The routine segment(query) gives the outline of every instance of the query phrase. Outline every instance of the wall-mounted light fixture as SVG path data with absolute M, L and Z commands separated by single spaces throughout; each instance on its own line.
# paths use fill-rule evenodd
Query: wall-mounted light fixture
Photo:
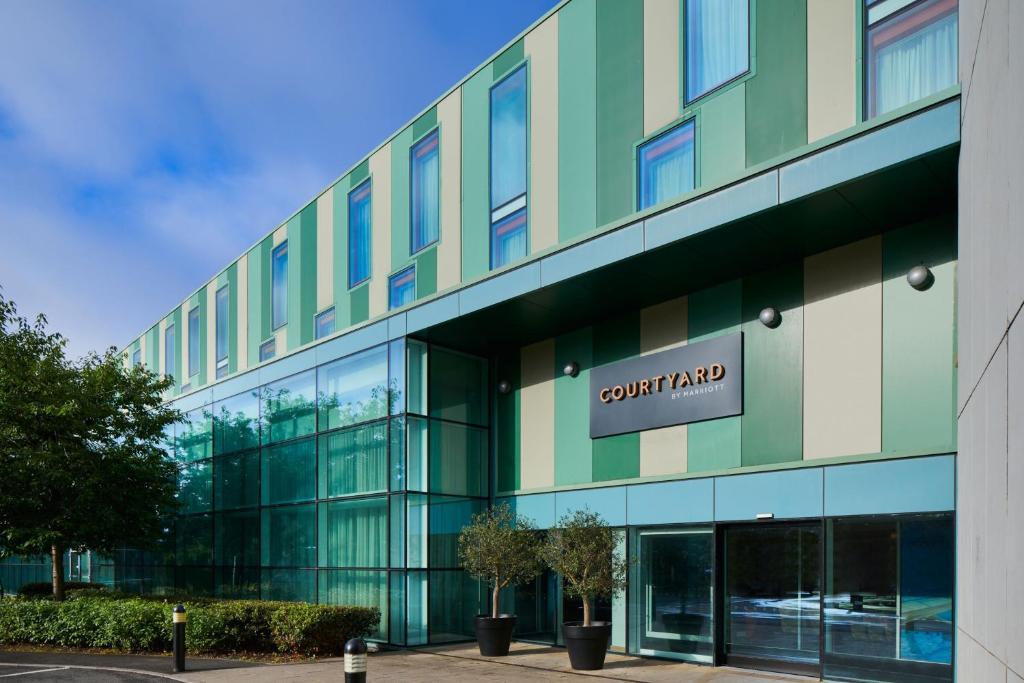
M 919 291 L 923 291 L 929 288 L 934 283 L 934 276 L 927 266 L 921 264 L 910 269 L 907 274 L 907 280 L 911 287 Z
M 765 307 L 760 312 L 758 317 L 760 322 L 767 327 L 773 329 L 777 327 L 781 324 L 782 317 L 780 312 L 775 307 Z
M 578 376 L 580 368 L 578 362 L 572 361 L 563 366 L 563 374 L 566 376 L 572 377 L 574 378 Z
M 498 393 L 502 395 L 506 395 L 510 392 L 512 388 L 511 383 L 507 380 L 500 380 L 497 384 L 497 389 Z

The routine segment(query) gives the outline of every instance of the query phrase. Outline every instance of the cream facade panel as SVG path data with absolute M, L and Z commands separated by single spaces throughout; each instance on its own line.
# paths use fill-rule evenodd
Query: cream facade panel
M 804 352 L 804 411 L 803 430 L 804 458 L 809 459 L 877 452 L 881 450 L 882 372 L 882 332 L 881 237 L 874 237 L 807 258 L 805 263 Z
M 237 274 L 236 278 L 237 286 L 236 300 L 237 304 L 236 310 L 237 328 L 236 360 L 238 372 L 248 368 L 248 269 L 247 254 L 243 254 L 237 261 Z
M 163 342 L 167 324 L 166 318 L 158 324 L 158 367 L 153 370 L 162 375 L 166 374 L 166 349 Z M 145 359 L 145 349 L 143 345 L 145 342 L 145 335 L 140 341 L 140 347 L 142 350 L 142 358 Z
M 554 369 L 555 365 L 555 344 L 552 338 L 521 348 L 520 431 L 520 458 L 521 466 L 520 485 L 523 490 L 554 486 L 555 396 Z
M 272 246 L 276 247 L 287 239 L 287 223 L 286 223 L 275 230 L 272 235 Z
M 369 170 L 372 181 L 371 210 L 372 231 L 371 250 L 371 278 L 369 284 L 369 316 L 372 318 L 388 311 L 388 276 L 390 272 L 391 244 L 391 151 L 389 143 L 372 155 L 369 160 Z
M 646 355 L 685 345 L 688 337 L 688 298 L 682 297 L 640 310 L 640 332 L 641 354 Z M 681 473 L 687 471 L 687 425 L 680 425 L 640 432 L 640 476 L 651 476 Z
M 531 252 L 541 251 L 557 244 L 558 236 L 558 14 L 546 20 L 527 35 L 524 41 L 524 50 L 530 62 L 530 141 L 529 242 Z
M 334 237 L 333 214 L 333 191 L 329 190 L 316 199 L 317 233 L 317 247 L 316 262 L 317 268 L 316 309 L 319 312 L 333 304 L 333 276 L 334 272 L 333 249 Z
M 461 87 L 450 94 L 437 105 L 437 113 L 440 130 L 441 210 L 440 236 L 437 248 L 437 290 L 441 291 L 461 284 L 461 150 L 462 106 Z
M 808 143 L 853 126 L 856 122 L 857 66 L 857 13 L 861 6 L 860 2 L 833 0 L 809 0 L 807 6 L 807 61 Z
M 216 293 L 218 289 L 217 281 L 215 280 L 208 284 L 206 292 L 207 296 L 207 313 L 206 320 L 201 323 L 206 325 L 207 337 L 207 354 L 206 383 L 209 384 L 216 380 L 216 332 L 217 328 L 216 311 Z
M 643 50 L 644 100 L 643 104 L 644 134 L 647 135 L 670 123 L 679 116 L 679 72 L 680 0 L 647 0 L 644 5 Z

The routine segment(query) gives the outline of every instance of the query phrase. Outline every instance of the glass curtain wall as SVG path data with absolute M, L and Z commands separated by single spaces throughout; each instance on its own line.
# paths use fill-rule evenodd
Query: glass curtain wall
M 485 507 L 489 491 L 487 361 L 414 341 L 398 340 L 299 373 L 185 413 L 185 420 L 167 433 L 166 450 L 180 465 L 179 513 L 168 521 L 165 543 L 154 552 L 122 551 L 96 561 L 95 577 L 132 592 L 166 594 L 177 591 L 228 598 L 293 600 L 378 607 L 383 617 L 375 638 L 399 644 L 420 644 L 472 638 L 473 617 L 479 612 L 480 588 L 458 565 L 456 536 L 471 515 Z M 4 567 L 2 579 L 14 585 L 33 572 Z

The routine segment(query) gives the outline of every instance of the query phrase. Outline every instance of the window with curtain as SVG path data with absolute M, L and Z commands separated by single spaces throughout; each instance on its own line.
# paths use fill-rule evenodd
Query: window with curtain
M 261 362 L 272 359 L 276 354 L 276 340 L 273 338 L 261 344 L 259 348 L 259 361 Z
M 271 257 L 271 274 L 272 290 L 271 301 L 272 311 L 271 316 L 273 330 L 287 324 L 287 288 L 288 266 L 288 244 L 286 240 L 274 248 Z
M 334 333 L 335 329 L 336 313 L 335 308 L 332 307 L 315 316 L 315 338 L 319 339 Z
M 200 310 L 197 305 L 189 311 L 188 318 L 188 337 L 189 347 L 188 360 L 189 378 L 199 374 L 200 364 L 201 337 L 200 332 Z
M 867 4 L 867 102 L 868 116 L 877 116 L 935 93 L 956 83 L 958 77 L 957 0 L 921 0 L 915 3 L 904 0 L 877 0 Z
M 176 368 L 176 347 L 175 326 L 171 324 L 165 328 L 164 337 L 164 349 L 165 353 L 164 366 L 165 375 L 175 377 L 177 373 Z
M 315 499 L 316 485 L 315 477 L 316 463 L 316 444 L 314 438 L 309 438 L 261 448 L 261 501 L 263 505 L 270 505 L 311 500 Z
M 141 349 L 137 349 L 133 352 L 132 359 L 132 366 L 136 367 L 142 364 L 141 356 Z
M 526 256 L 527 153 L 527 91 L 526 68 L 524 64 L 491 88 L 490 99 L 490 198 L 492 231 L 491 236 L 491 267 L 496 268 Z
M 320 432 L 384 417 L 387 413 L 388 350 L 385 344 L 341 359 L 317 368 L 319 398 L 318 403 Z
M 638 209 L 645 209 L 694 189 L 695 183 L 694 121 L 690 120 L 650 140 L 639 147 L 638 154 Z
M 319 526 L 319 567 L 344 567 L 371 568 L 387 566 L 387 520 L 388 514 L 387 497 L 379 497 L 337 501 L 318 504 Z
M 314 369 L 263 386 L 262 391 L 262 409 L 261 413 L 263 424 L 261 432 L 262 443 L 266 444 L 312 434 L 316 429 L 316 377 Z
M 371 180 L 367 179 L 348 194 L 348 256 L 349 260 L 348 285 L 350 289 L 370 278 L 371 241 Z
M 221 369 L 227 369 L 229 348 L 229 289 L 227 284 L 217 290 L 215 300 L 215 311 L 216 355 L 217 377 L 221 377 Z
M 319 436 L 319 497 L 324 498 L 382 492 L 387 490 L 388 444 L 386 420 L 363 426 L 346 429 Z
M 439 135 L 436 129 L 413 146 L 410 152 L 411 180 L 411 253 L 415 253 L 438 240 L 439 236 L 440 207 L 439 202 Z
M 749 0 L 687 0 L 685 8 L 686 44 L 686 102 L 692 101 L 747 72 L 749 68 Z
M 416 284 L 415 277 L 415 266 L 410 266 L 389 278 L 389 309 L 393 309 L 411 303 L 415 300 L 415 288 Z

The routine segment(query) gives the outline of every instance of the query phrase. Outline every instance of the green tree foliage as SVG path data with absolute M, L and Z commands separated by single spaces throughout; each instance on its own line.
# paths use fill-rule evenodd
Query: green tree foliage
M 584 626 L 591 626 L 592 600 L 601 597 L 609 597 L 614 593 L 625 589 L 629 562 L 618 550 L 614 530 L 609 527 L 600 514 L 584 509 L 564 516 L 559 520 L 557 528 L 549 531 L 546 541 L 541 549 L 541 555 L 550 568 L 563 577 L 563 589 L 568 596 L 581 599 L 583 603 Z
M 492 508 L 473 515 L 471 523 L 463 528 L 459 536 L 459 559 L 465 570 L 475 577 L 488 583 L 492 588 L 491 617 L 498 617 L 500 590 L 510 585 L 524 583 L 536 577 L 543 568 L 537 550 L 537 530 L 531 519 L 517 516 L 506 502 Z
M 151 548 L 161 535 L 164 518 L 174 509 L 177 467 L 161 448 L 165 429 L 179 419 L 178 412 L 162 404 L 161 394 L 171 386 L 171 379 L 161 379 L 141 367 L 127 368 L 114 349 L 73 361 L 66 357 L 66 338 L 48 331 L 43 315 L 32 321 L 18 315 L 16 305 L 0 296 L 0 527 L 0 553 L 15 555 L 50 555 L 53 565 L 53 589 L 56 600 L 64 599 L 63 558 L 65 550 L 87 548 L 106 554 L 121 546 Z

